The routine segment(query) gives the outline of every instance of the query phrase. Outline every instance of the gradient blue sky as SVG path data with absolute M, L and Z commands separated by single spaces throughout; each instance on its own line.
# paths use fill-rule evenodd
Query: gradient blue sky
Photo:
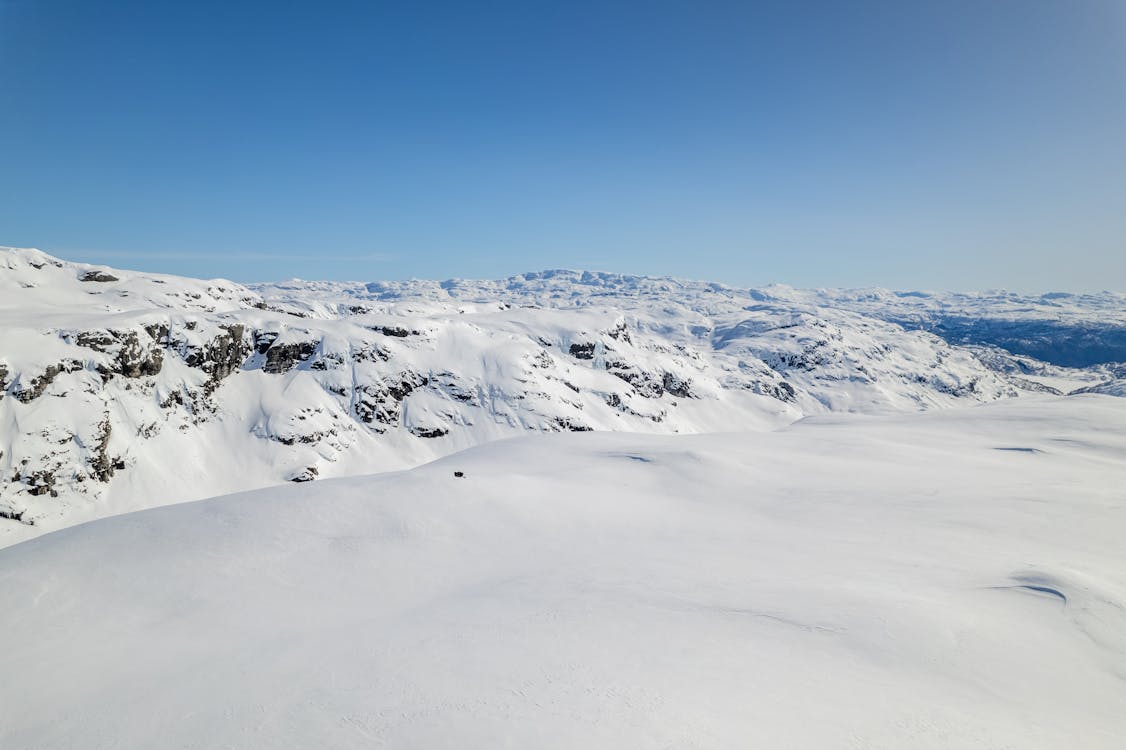
M 683 2 L 209 2 L 0 0 L 0 245 L 36 246 L 65 258 L 141 269 L 247 281 L 286 278 L 498 277 L 528 270 L 567 267 L 704 278 L 745 285 L 778 281 L 804 286 L 882 285 L 897 288 L 1126 290 L 1126 3 L 1121 0 L 1020 0 Z

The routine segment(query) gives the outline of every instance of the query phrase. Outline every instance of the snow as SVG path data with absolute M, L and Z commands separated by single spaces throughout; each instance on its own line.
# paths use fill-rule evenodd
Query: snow
M 559 269 L 493 280 L 233 284 L 68 263 L 35 250 L 0 248 L 0 626 L 0 747 L 606 747 L 1121 748 L 1126 737 L 1126 363 L 1126 296 L 1100 295 L 745 289 L 711 283 Z
M 1039 396 L 901 415 L 824 414 L 776 431 L 702 435 L 556 434 L 495 441 L 407 471 L 290 485 L 128 514 L 76 526 L 0 550 L 0 707 L 0 746 L 7 748 L 170 747 L 608 747 L 1121 748 L 1126 727 L 1126 526 L 1121 488 L 1126 485 L 1126 400 L 1091 394 L 1063 398 Z
M 34 250 L 0 249 L 0 546 L 97 517 L 315 477 L 319 479 L 408 468 L 469 447 L 529 433 L 581 430 L 677 434 L 776 429 L 806 416 L 845 412 L 873 414 L 939 409 L 1043 393 L 1090 390 L 1121 396 L 1126 369 L 1107 360 L 1091 367 L 1062 367 L 991 346 L 955 344 L 905 321 L 940 328 L 947 314 L 999 321 L 1003 336 L 1028 335 L 1054 351 L 1071 346 L 1073 356 L 1113 352 L 1126 327 L 1121 295 L 1059 296 L 900 294 L 879 290 L 738 289 L 714 283 L 560 270 L 531 273 L 497 281 L 288 282 L 247 286 L 70 263 Z

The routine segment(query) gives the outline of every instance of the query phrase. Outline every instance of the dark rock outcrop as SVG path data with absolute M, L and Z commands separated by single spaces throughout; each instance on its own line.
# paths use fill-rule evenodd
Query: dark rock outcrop
M 34 496 L 40 496 L 50 494 L 55 497 L 58 493 L 54 488 L 56 480 L 54 473 L 47 470 L 40 470 L 32 473 L 25 478 L 25 482 L 28 486 L 28 493 Z
M 33 520 L 25 520 L 25 515 L 26 511 L 16 511 L 10 508 L 0 508 L 0 519 L 5 519 L 14 521 L 28 525 L 34 525 Z
M 317 348 L 317 343 L 312 341 L 303 341 L 289 344 L 272 344 L 266 352 L 266 361 L 263 367 L 264 372 L 272 374 L 280 374 L 288 371 L 314 354 Z
M 384 335 L 393 337 L 404 338 L 411 335 L 419 335 L 420 332 L 416 330 L 409 330 L 404 328 L 393 326 L 375 326 L 372 330 L 382 333 Z
M 96 282 L 105 283 L 119 281 L 118 277 L 112 275 L 101 271 L 92 270 L 85 273 L 78 279 L 83 282 Z
M 574 357 L 578 359 L 590 360 L 593 359 L 596 345 L 592 342 L 572 343 L 569 348 L 569 353 Z
M 60 373 L 71 372 L 83 369 L 82 363 L 71 360 L 47 367 L 43 374 L 32 379 L 29 384 L 23 385 L 22 376 L 12 388 L 11 393 L 17 400 L 23 403 L 29 403 L 41 395 Z
M 108 483 L 113 476 L 116 469 L 125 467 L 122 462 L 111 459 L 108 453 L 108 447 L 111 431 L 108 414 L 98 426 L 99 432 L 98 441 L 89 460 L 89 465 L 91 476 L 104 483 Z
M 301 483 L 315 480 L 319 475 L 318 469 L 314 466 L 308 466 L 293 475 L 290 479 L 291 482 Z
M 444 436 L 450 433 L 448 429 L 440 427 L 434 427 L 430 428 L 414 426 L 409 429 L 410 432 L 417 437 L 424 438 L 436 438 Z
M 626 343 L 632 343 L 628 328 L 624 321 L 619 321 L 615 327 L 607 331 L 607 335 L 616 340 L 622 341 Z
M 659 398 L 665 393 L 664 376 L 647 372 L 628 363 L 619 361 L 607 362 L 607 371 L 631 385 L 637 393 L 647 398 Z
M 355 403 L 353 408 L 357 418 L 378 433 L 385 432 L 387 426 L 399 425 L 400 417 L 400 404 L 414 390 L 427 384 L 428 378 L 412 371 L 402 371 L 396 379 L 366 385 L 357 388 Z
M 212 376 L 212 381 L 217 383 L 238 369 L 251 351 L 250 343 L 246 340 L 244 325 L 229 325 L 221 327 L 222 332 L 201 348 L 185 347 L 184 360 L 187 365 L 202 370 Z
M 796 397 L 796 392 L 792 385 L 783 380 L 775 382 L 763 381 L 759 380 L 744 386 L 749 390 L 760 395 L 768 396 L 784 402 L 790 403 L 795 401 Z
M 265 354 L 269 350 L 273 343 L 281 333 L 274 331 L 259 331 L 254 333 L 253 340 L 254 350 L 260 354 Z
M 555 417 L 551 422 L 552 427 L 559 431 L 582 432 L 593 431 L 591 427 L 582 423 L 573 420 L 567 417 Z
M 460 402 L 476 406 L 481 406 L 481 394 L 475 385 L 467 384 L 457 375 L 451 372 L 445 371 L 434 375 L 431 386 L 453 399 Z
M 167 326 L 153 326 L 151 332 L 146 328 L 147 342 L 142 343 L 141 338 L 137 331 L 85 331 L 78 334 L 76 340 L 77 345 L 101 352 L 106 352 L 116 348 L 116 354 L 113 364 L 108 367 L 99 365 L 99 371 L 104 375 L 119 374 L 128 378 L 133 378 L 156 375 L 160 372 L 163 362 L 163 351 L 159 343 L 167 338 Z
M 691 390 L 691 381 L 669 372 L 664 372 L 662 379 L 662 384 L 665 391 L 674 396 L 684 398 L 696 398 L 696 396 Z

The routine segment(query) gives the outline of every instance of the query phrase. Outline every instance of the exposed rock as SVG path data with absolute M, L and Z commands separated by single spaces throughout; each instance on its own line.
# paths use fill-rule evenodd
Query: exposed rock
M 632 343 L 628 328 L 624 321 L 619 321 L 615 327 L 607 331 L 607 335 L 616 340 L 620 340 L 626 343 Z
M 427 428 L 427 427 L 414 426 L 409 429 L 410 432 L 417 437 L 424 438 L 436 438 L 444 436 L 450 433 L 448 429 L 440 427 Z
M 175 406 L 180 406 L 184 405 L 184 393 L 182 389 L 179 389 L 168 392 L 166 396 L 157 403 L 163 409 L 169 409 Z
M 291 477 L 289 481 L 299 483 L 307 482 L 315 480 L 319 475 L 318 469 L 314 466 L 308 466 L 298 472 Z
M 118 281 L 118 277 L 112 275 L 101 271 L 92 270 L 85 273 L 80 277 L 80 281 L 85 282 L 99 282 L 104 283 Z
M 109 333 L 100 331 L 84 331 L 78 333 L 75 342 L 77 345 L 93 349 L 100 352 L 105 352 L 117 342 L 117 338 Z
M 453 373 L 446 371 L 434 375 L 431 385 L 453 399 L 460 402 L 473 405 L 480 405 L 480 395 L 476 387 L 465 385 L 458 376 Z
M 979 387 L 980 379 L 975 377 L 971 378 L 964 382 L 951 382 L 938 377 L 931 379 L 930 384 L 934 389 L 958 397 L 964 397 L 981 393 Z
M 828 340 L 818 340 L 809 344 L 799 352 L 776 352 L 763 357 L 763 361 L 776 370 L 798 369 L 806 371 L 811 371 L 833 362 L 833 358 L 830 352 Z
M 330 436 L 336 435 L 336 432 L 331 430 L 317 431 L 301 434 L 285 434 L 285 435 L 273 433 L 266 435 L 267 438 L 282 445 L 291 446 L 298 444 L 315 444 L 320 442 Z
M 317 371 L 326 371 L 332 369 L 341 369 L 345 367 L 349 358 L 346 353 L 338 351 L 324 351 L 322 346 L 319 355 L 314 358 L 310 364 L 310 369 Z
M 551 421 L 552 426 L 561 431 L 580 432 L 593 431 L 590 426 L 575 421 L 567 417 L 556 417 Z
M 421 333 L 416 330 L 409 330 L 405 328 L 393 326 L 377 326 L 372 329 L 387 336 L 404 338 L 410 335 L 418 335 Z
M 76 341 L 78 345 L 104 353 L 116 350 L 114 363 L 110 368 L 99 367 L 99 371 L 104 375 L 119 374 L 128 378 L 133 378 L 156 375 L 160 372 L 163 362 L 163 352 L 154 333 L 162 338 L 167 338 L 167 326 L 154 326 L 151 333 L 146 330 L 150 340 L 143 345 L 137 331 L 85 331 L 78 334 Z
M 154 323 L 143 326 L 145 331 L 154 342 L 161 345 L 167 346 L 169 342 L 169 326 L 165 323 Z
M 49 494 L 56 495 L 54 488 L 56 480 L 54 473 L 47 470 L 41 470 L 32 473 L 26 477 L 24 481 L 28 486 L 28 493 L 34 496 L 40 496 Z
M 775 382 L 757 380 L 744 386 L 749 390 L 760 395 L 765 395 L 784 402 L 790 403 L 794 401 L 796 397 L 796 391 L 789 383 L 783 380 Z
M 263 370 L 268 373 L 275 374 L 280 374 L 288 371 L 298 364 L 308 359 L 317 350 L 317 343 L 312 341 L 304 341 L 290 344 L 273 344 L 266 352 L 266 360 Z
M 64 283 L 32 304 L 0 352 L 0 398 L 0 417 L 13 427 L 0 446 L 4 480 L 19 468 L 14 481 L 0 481 L 0 508 L 29 509 L 26 520 L 120 496 L 106 490 L 126 463 L 108 452 L 153 437 L 230 441 L 231 451 L 214 469 L 234 477 L 243 467 L 263 484 L 291 478 L 287 471 L 321 460 L 377 470 L 528 430 L 619 430 L 687 432 L 711 426 L 730 404 L 730 427 L 738 430 L 760 411 L 776 422 L 834 410 L 937 408 L 1035 391 L 1052 394 L 1055 385 L 1126 394 L 1109 363 L 1096 372 L 1070 372 L 1001 350 L 974 351 L 855 312 L 822 295 L 789 290 L 720 290 L 623 276 L 553 272 L 497 282 L 381 282 L 364 285 L 298 282 L 261 286 L 261 296 L 237 285 L 129 273 L 129 300 L 75 283 L 88 268 L 58 263 L 61 275 L 48 266 L 15 279 L 14 294 L 47 286 L 53 273 Z M 129 469 L 145 481 L 177 464 L 181 456 L 152 456 Z M 702 413 L 680 399 L 700 399 L 715 407 Z M 28 496 L 29 488 L 42 495 L 58 491 L 61 502 Z M 51 328 L 41 327 L 35 308 L 50 313 Z M 303 322 L 258 310 L 309 316 Z M 51 308 L 69 293 L 64 316 Z M 245 368 L 241 384 L 225 380 Z M 786 403 L 772 405 L 752 393 Z
M 267 331 L 265 332 L 255 332 L 253 339 L 255 351 L 260 354 L 266 354 L 274 342 L 281 333 L 274 331 Z
M 664 394 L 664 375 L 659 376 L 640 369 L 626 362 L 620 361 L 611 361 L 606 364 L 608 372 L 630 384 L 638 394 L 648 398 L 658 398 Z
M 83 369 L 82 363 L 71 360 L 47 367 L 42 375 L 35 377 L 26 387 L 22 382 L 22 375 L 14 385 L 10 393 L 19 401 L 23 403 L 29 403 L 40 396 L 59 374 L 66 372 L 72 372 Z
M 574 343 L 570 345 L 569 352 L 572 356 L 578 359 L 589 360 L 593 359 L 595 350 L 596 344 L 591 342 L 583 342 L 581 343 Z
M 1059 396 L 1064 394 L 1062 390 L 1031 380 L 1014 376 L 1009 376 L 1009 381 L 1022 390 L 1042 393 Z
M 213 382 L 217 383 L 237 370 L 251 351 L 251 346 L 244 338 L 245 328 L 241 325 L 228 325 L 219 327 L 222 332 L 200 349 L 186 347 L 184 358 L 185 363 L 192 367 L 198 368 L 211 375 Z
M 411 371 L 404 371 L 394 380 L 370 384 L 357 388 L 354 411 L 358 419 L 367 424 L 377 432 L 385 431 L 383 426 L 397 425 L 400 420 L 400 405 L 403 399 L 416 389 L 429 383 L 427 378 Z
M 16 511 L 10 508 L 0 508 L 0 518 L 11 520 L 29 525 L 34 525 L 34 521 L 30 519 L 26 520 L 24 518 L 27 511 Z
M 108 446 L 111 433 L 111 426 L 107 415 L 99 425 L 98 441 L 89 459 L 89 465 L 91 476 L 104 483 L 108 483 L 111 479 L 120 462 L 112 460 L 108 454 Z
M 682 378 L 670 372 L 664 372 L 662 382 L 664 390 L 673 396 L 685 398 L 696 398 L 696 396 L 691 390 L 691 381 Z
M 251 306 L 255 308 L 281 314 L 289 315 L 300 318 L 308 318 L 307 314 L 301 311 L 287 308 L 275 305 L 270 305 L 263 301 L 256 301 Z
M 391 355 L 389 351 L 382 347 L 364 345 L 351 349 L 351 358 L 353 362 L 373 362 L 380 361 L 385 362 L 389 360 Z

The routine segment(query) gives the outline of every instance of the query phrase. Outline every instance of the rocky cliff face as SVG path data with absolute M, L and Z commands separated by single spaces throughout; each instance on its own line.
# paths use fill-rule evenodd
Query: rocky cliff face
M 531 274 L 501 282 L 379 284 L 285 283 L 249 288 L 228 282 L 185 279 L 66 263 L 36 251 L 6 250 L 0 256 L 0 526 L 12 539 L 97 515 L 261 486 L 409 466 L 477 443 L 532 431 L 628 430 L 646 432 L 687 432 L 773 428 L 810 414 L 838 411 L 913 410 L 1102 386 L 1113 380 L 1106 367 L 1072 371 L 993 348 L 965 348 L 870 314 L 707 284 L 570 272 Z

